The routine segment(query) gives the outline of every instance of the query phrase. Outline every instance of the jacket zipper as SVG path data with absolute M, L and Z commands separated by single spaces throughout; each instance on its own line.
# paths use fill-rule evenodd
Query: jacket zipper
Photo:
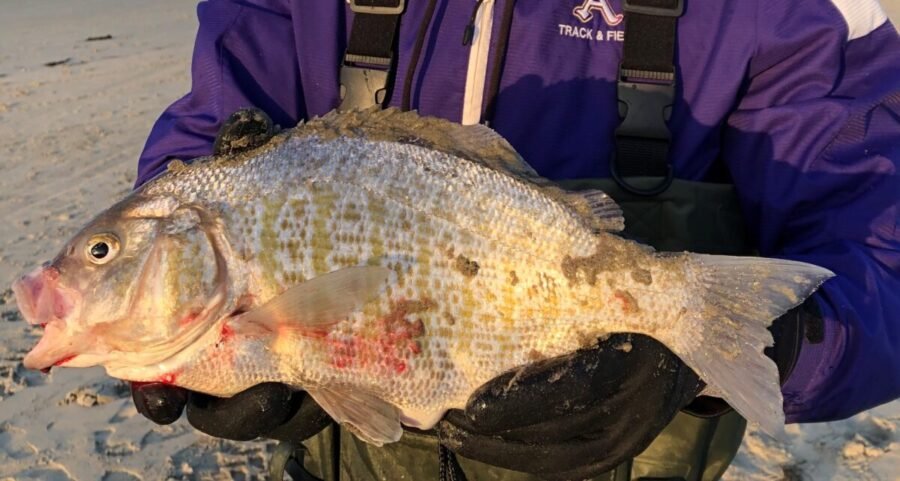
M 464 32 L 463 44 L 471 43 L 470 53 L 467 72 L 461 123 L 466 126 L 480 123 L 483 110 L 484 92 L 493 21 L 494 0 L 476 0 L 471 19 Z
M 477 14 L 484 0 L 477 0 L 471 14 L 469 22 L 466 26 L 464 30 L 462 45 L 466 46 L 470 45 L 473 39 L 475 31 L 475 25 L 477 18 Z

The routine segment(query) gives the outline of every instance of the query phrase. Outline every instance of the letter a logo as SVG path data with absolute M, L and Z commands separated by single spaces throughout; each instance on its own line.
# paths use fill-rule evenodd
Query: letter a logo
M 596 10 L 600 12 L 605 22 L 610 26 L 615 26 L 621 23 L 624 17 L 622 14 L 615 13 L 609 5 L 608 0 L 584 0 L 582 4 L 573 10 L 573 14 L 581 23 L 586 23 L 592 20 L 594 16 L 593 10 Z

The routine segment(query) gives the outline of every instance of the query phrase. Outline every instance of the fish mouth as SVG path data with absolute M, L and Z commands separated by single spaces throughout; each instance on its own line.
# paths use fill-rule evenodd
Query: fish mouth
M 44 326 L 53 321 L 60 321 L 70 317 L 80 303 L 80 295 L 73 289 L 64 286 L 59 282 L 60 272 L 56 267 L 48 264 L 38 268 L 15 281 L 12 286 L 12 290 L 15 296 L 17 305 L 24 318 L 29 324 Z
M 41 326 L 44 330 L 42 337 L 26 356 L 23 363 L 26 368 L 46 370 L 53 366 L 66 364 L 77 355 L 78 337 L 69 332 L 66 320 L 77 310 L 80 303 L 80 295 L 74 290 L 59 283 L 60 271 L 48 263 L 21 277 L 13 283 L 12 290 L 15 296 L 17 305 L 23 317 L 29 324 Z
M 23 360 L 23 365 L 29 369 L 36 369 L 46 372 L 51 367 L 64 365 L 76 357 L 75 349 L 79 340 L 67 332 L 63 321 L 57 320 L 47 323 L 44 327 L 44 334 L 35 346 L 28 352 Z

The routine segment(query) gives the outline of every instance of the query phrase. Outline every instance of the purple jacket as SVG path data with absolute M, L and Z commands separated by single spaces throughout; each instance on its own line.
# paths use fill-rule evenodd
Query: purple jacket
M 875 0 L 687 0 L 685 14 L 678 23 L 677 56 L 679 88 L 670 123 L 674 138 L 670 157 L 677 178 L 709 180 L 712 163 L 721 158 L 731 173 L 751 233 L 761 255 L 791 258 L 827 267 L 837 273 L 816 295 L 825 319 L 825 342 L 804 345 L 795 370 L 783 389 L 789 422 L 823 421 L 845 417 L 900 396 L 900 96 L 900 39 Z M 506 54 L 499 64 L 495 53 L 508 0 L 485 0 L 479 10 L 473 44 L 461 44 L 475 2 L 438 0 L 409 89 L 402 88 L 428 2 L 410 1 L 400 25 L 397 84 L 391 103 L 399 106 L 405 89 L 413 107 L 423 113 L 466 123 L 477 122 L 486 103 L 485 84 L 498 72 L 501 80 L 491 124 L 543 175 L 552 178 L 606 177 L 617 118 L 615 80 L 622 49 L 621 0 L 519 0 L 513 7 Z M 298 120 L 328 112 L 338 104 L 338 66 L 348 38 L 351 15 L 345 2 L 316 0 L 211 0 L 198 5 L 200 25 L 193 56 L 193 90 L 167 109 L 153 128 L 139 163 L 139 184 L 161 171 L 170 158 L 188 159 L 209 154 L 218 127 L 231 112 L 250 105 L 264 109 L 281 126 L 293 126 Z

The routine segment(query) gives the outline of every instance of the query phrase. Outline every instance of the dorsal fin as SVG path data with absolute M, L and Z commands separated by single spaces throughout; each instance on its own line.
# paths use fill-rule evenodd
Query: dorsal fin
M 625 223 L 622 209 L 608 194 L 598 189 L 576 191 L 564 191 L 566 204 L 589 221 L 589 225 L 595 229 L 610 232 L 620 232 L 625 228 Z
M 593 229 L 615 232 L 621 231 L 624 225 L 619 207 L 605 194 L 599 191 L 579 193 L 566 191 L 550 180 L 540 176 L 515 150 L 505 139 L 489 127 L 482 125 L 463 125 L 439 118 L 421 116 L 415 111 L 402 111 L 395 108 L 381 109 L 374 108 L 344 112 L 333 111 L 321 117 L 312 119 L 296 129 L 295 135 L 315 135 L 327 140 L 339 137 L 364 138 L 371 140 L 407 143 L 442 152 L 469 160 L 536 186 L 546 195 L 565 205 L 584 220 L 585 224 Z
M 483 125 L 463 125 L 439 118 L 420 116 L 416 111 L 402 111 L 395 108 L 381 109 L 371 109 L 342 112 L 333 111 L 321 117 L 312 119 L 299 128 L 297 133 L 304 135 L 317 135 L 324 138 L 334 138 L 340 136 L 407 143 L 457 156 L 528 180 L 540 178 L 533 168 L 526 163 L 506 140 L 490 128 Z

